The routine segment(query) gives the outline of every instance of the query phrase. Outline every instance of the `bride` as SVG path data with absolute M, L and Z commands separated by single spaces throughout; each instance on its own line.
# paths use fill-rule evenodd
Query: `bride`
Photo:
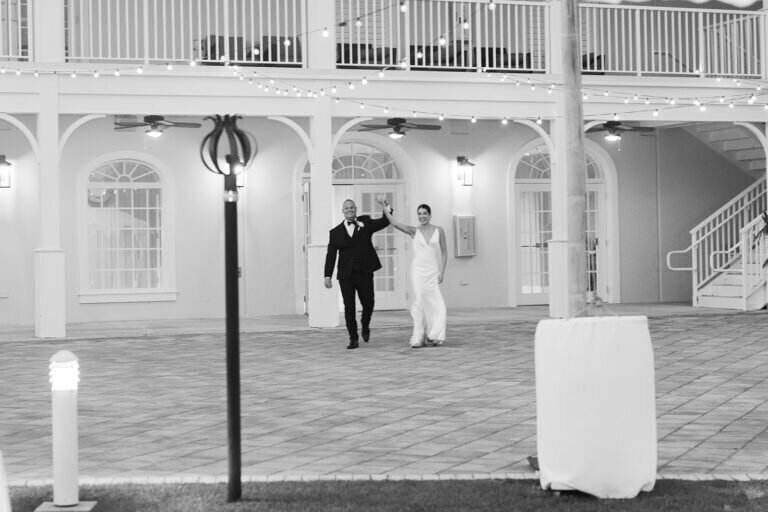
M 417 212 L 419 227 L 408 226 L 398 222 L 392 217 L 388 201 L 379 196 L 378 201 L 383 207 L 385 215 L 393 227 L 413 238 L 414 256 L 411 269 L 411 282 L 415 297 L 411 307 L 411 313 L 414 324 L 413 332 L 410 342 L 412 348 L 440 345 L 445 341 L 446 321 L 446 307 L 439 286 L 443 280 L 447 259 L 446 240 L 443 228 L 431 224 L 431 208 L 425 204 L 418 205 Z

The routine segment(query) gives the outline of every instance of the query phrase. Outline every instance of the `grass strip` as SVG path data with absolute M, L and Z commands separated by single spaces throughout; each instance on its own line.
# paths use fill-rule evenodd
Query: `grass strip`
M 637 512 L 641 511 L 710 512 L 768 512 L 768 481 L 702 481 L 658 480 L 653 491 L 628 500 L 600 500 L 579 492 L 556 493 L 542 490 L 536 480 L 452 480 L 448 481 L 340 481 L 244 483 L 242 500 L 226 504 L 227 484 L 136 484 L 84 485 L 80 487 L 80 501 L 98 501 L 93 512 L 298 512 L 317 511 L 382 512 L 386 511 L 409 512 L 537 511 L 556 512 Z M 33 512 L 43 501 L 52 501 L 52 488 L 48 486 L 14 487 L 10 489 L 13 512 Z

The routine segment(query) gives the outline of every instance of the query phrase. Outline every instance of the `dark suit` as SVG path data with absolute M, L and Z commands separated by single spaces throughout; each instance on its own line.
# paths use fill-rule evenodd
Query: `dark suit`
M 389 222 L 386 218 L 372 219 L 368 215 L 357 216 L 356 221 L 362 223 L 362 227 L 356 226 L 352 237 L 347 233 L 346 220 L 330 230 L 324 273 L 324 277 L 331 277 L 338 253 L 337 277 L 343 298 L 346 324 L 351 341 L 358 341 L 358 331 L 355 310 L 355 292 L 359 297 L 362 307 L 361 323 L 363 334 L 369 332 L 369 326 L 374 306 L 374 296 L 373 273 L 382 266 L 371 240 L 374 233 L 388 226 Z

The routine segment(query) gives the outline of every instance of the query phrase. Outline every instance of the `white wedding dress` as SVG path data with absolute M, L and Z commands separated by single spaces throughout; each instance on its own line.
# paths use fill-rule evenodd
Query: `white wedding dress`
M 436 344 L 441 344 L 445 340 L 446 322 L 446 307 L 438 284 L 439 272 L 439 264 L 441 253 L 438 230 L 436 227 L 428 241 L 418 227 L 413 237 L 414 256 L 411 271 L 411 281 L 414 293 L 414 300 L 411 307 L 411 313 L 414 324 L 410 345 L 419 347 L 431 341 Z

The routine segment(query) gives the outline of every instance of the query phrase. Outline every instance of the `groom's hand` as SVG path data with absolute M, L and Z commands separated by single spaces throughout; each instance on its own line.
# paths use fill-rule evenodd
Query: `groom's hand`
M 332 284 L 331 277 L 325 277 L 324 280 L 324 284 L 326 288 L 332 288 Z

